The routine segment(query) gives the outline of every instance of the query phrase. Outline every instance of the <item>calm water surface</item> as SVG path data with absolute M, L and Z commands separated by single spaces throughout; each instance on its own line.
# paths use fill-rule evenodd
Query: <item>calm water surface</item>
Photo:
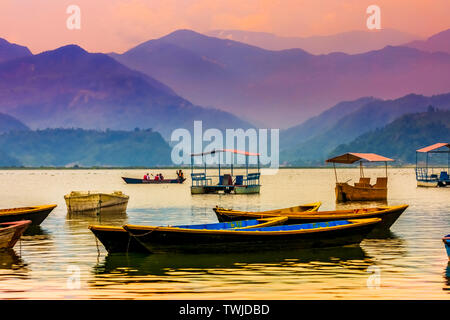
M 417 188 L 413 169 L 391 169 L 390 173 L 388 205 L 405 204 L 411 205 L 391 229 L 391 233 L 380 239 L 366 239 L 358 246 L 313 250 L 297 250 L 232 254 L 185 255 L 179 254 L 157 255 L 109 255 L 88 229 L 89 224 L 104 224 L 121 225 L 125 223 L 157 225 L 218 222 L 212 210 L 215 205 L 240 209 L 259 210 L 285 207 L 322 200 L 321 211 L 362 206 L 376 206 L 376 203 L 336 205 L 334 193 L 334 172 L 329 169 L 286 169 L 273 176 L 263 176 L 260 195 L 190 195 L 188 179 L 183 185 L 125 185 L 120 176 L 140 177 L 146 172 L 139 170 L 0 170 L 0 199 L 2 208 L 55 203 L 59 205 L 42 224 L 40 228 L 23 237 L 11 252 L 0 253 L 0 299 L 242 299 L 450 299 L 450 267 L 441 238 L 450 232 L 450 188 Z M 127 213 L 108 216 L 71 216 L 67 214 L 63 196 L 73 190 L 87 190 L 109 192 L 119 189 L 130 196 Z M 359 169 L 344 169 L 339 172 L 341 180 L 358 179 Z M 382 174 L 379 169 L 366 170 L 366 175 Z M 174 176 L 174 170 L 163 170 L 164 177 Z M 73 277 L 78 269 L 80 273 L 79 288 Z M 379 274 L 379 286 L 372 280 Z

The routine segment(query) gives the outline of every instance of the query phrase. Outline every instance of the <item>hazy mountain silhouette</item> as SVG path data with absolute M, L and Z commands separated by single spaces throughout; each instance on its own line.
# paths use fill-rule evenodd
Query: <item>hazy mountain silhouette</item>
M 426 40 L 420 41 L 415 41 L 405 44 L 405 46 L 412 47 L 423 51 L 432 52 L 443 52 L 450 53 L 450 29 L 446 30 L 432 36 Z
M 62 127 L 74 127 L 103 129 L 108 128 L 126 130 L 137 128 L 152 128 L 167 136 L 175 128 L 190 128 L 196 119 L 203 120 L 205 127 L 211 126 L 215 128 L 245 127 L 250 125 L 226 112 L 200 107 L 179 96 L 168 86 L 142 73 L 129 69 L 107 55 L 99 53 L 89 53 L 75 45 L 69 45 L 57 49 L 32 56 L 12 60 L 0 64 L 0 110 L 17 117 L 33 128 Z
M 0 38 L 0 63 L 5 61 L 32 55 L 32 54 L 28 48 L 26 47 L 11 43 L 6 40 L 2 38 Z
M 197 104 L 216 107 L 269 126 L 284 128 L 300 123 L 341 101 L 353 100 L 363 96 L 374 96 L 386 99 L 393 99 L 413 92 L 427 95 L 448 92 L 450 80 L 450 54 L 424 52 L 413 48 L 388 46 L 382 49 L 354 55 L 335 53 L 324 55 L 313 55 L 301 49 L 274 51 L 267 50 L 239 42 L 210 37 L 188 30 L 178 30 L 162 38 L 146 42 L 120 55 L 114 54 L 115 59 L 132 68 L 143 72 L 167 84 L 184 97 Z
M 326 157 L 333 149 L 342 144 L 348 143 L 362 134 L 377 128 L 381 128 L 401 116 L 411 113 L 423 112 L 427 110 L 430 105 L 443 110 L 450 110 L 450 93 L 438 95 L 429 97 L 420 95 L 411 94 L 398 99 L 392 100 L 369 99 L 367 103 L 363 103 L 356 110 L 341 117 L 332 125 L 319 132 L 315 135 L 305 140 L 301 140 L 301 136 L 298 136 L 299 143 L 295 143 L 292 139 L 289 145 L 285 144 L 280 156 L 281 159 L 292 164 L 304 165 L 313 164 L 322 164 Z M 339 103 L 334 109 L 328 112 L 337 111 L 342 108 Z M 316 123 L 320 122 L 320 117 L 324 117 L 325 113 L 312 121 Z M 358 106 L 358 101 L 354 101 L 354 106 Z M 384 142 L 389 144 L 389 139 Z M 306 122 L 303 126 L 308 126 Z
M 439 142 L 450 142 L 450 111 L 438 110 L 430 108 L 428 112 L 409 114 L 402 116 L 384 127 L 365 133 L 349 143 L 341 145 L 331 152 L 330 157 L 347 152 L 375 152 L 396 159 L 398 164 L 415 162 L 415 150 Z M 448 158 L 445 154 L 440 157 L 436 157 L 435 161 L 441 161 L 446 167 Z
M 351 54 L 361 53 L 381 49 L 388 45 L 400 45 L 418 39 L 418 37 L 407 33 L 391 29 L 373 30 L 358 30 L 323 36 L 297 37 L 284 37 L 269 33 L 263 32 L 256 32 L 237 30 L 214 30 L 207 33 L 208 36 L 237 41 L 260 47 L 269 50 L 284 50 L 294 48 L 300 48 L 312 54 L 326 54 L 334 52 L 341 52 Z

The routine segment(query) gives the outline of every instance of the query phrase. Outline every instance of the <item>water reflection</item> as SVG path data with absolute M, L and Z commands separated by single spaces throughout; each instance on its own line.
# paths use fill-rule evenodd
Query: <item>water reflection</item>
M 444 290 L 446 290 L 450 291 L 450 261 L 449 261 L 445 270 L 444 269 L 444 273 L 445 283 Z
M 98 275 L 119 274 L 131 276 L 154 275 L 167 275 L 175 271 L 183 271 L 191 273 L 208 273 L 214 270 L 225 270 L 247 268 L 253 268 L 255 272 L 263 272 L 268 266 L 275 266 L 285 268 L 286 270 L 293 266 L 301 264 L 311 264 L 311 269 L 318 265 L 332 265 L 336 266 L 344 264 L 351 264 L 358 265 L 365 270 L 371 263 L 371 259 L 360 246 L 347 246 L 335 248 L 290 250 L 231 254 L 181 254 L 176 253 L 168 254 L 155 254 L 151 255 L 139 254 L 108 254 L 105 258 L 103 262 L 94 267 L 93 272 Z
M 90 225 L 93 224 L 114 225 L 121 226 L 127 223 L 127 213 L 122 211 L 118 212 L 113 211 L 106 214 L 92 215 L 88 214 L 72 213 L 67 213 L 66 219 L 66 223 L 69 228 L 73 231 L 79 231 L 85 229 Z
M 4 250 L 0 251 L 0 269 L 22 270 L 26 270 L 27 265 L 22 259 L 16 252 L 14 249 L 7 249 L 9 250 Z

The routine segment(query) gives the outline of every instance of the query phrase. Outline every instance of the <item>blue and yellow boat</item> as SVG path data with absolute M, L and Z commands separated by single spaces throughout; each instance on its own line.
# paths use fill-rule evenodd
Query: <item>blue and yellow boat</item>
M 360 243 L 382 219 L 376 218 L 371 219 L 345 220 L 293 225 L 285 225 L 245 229 L 241 228 L 229 229 L 218 229 L 194 228 L 188 226 L 168 227 L 126 225 L 122 226 L 132 237 L 153 253 L 162 253 L 179 252 L 194 253 L 211 252 L 216 253 L 245 251 L 247 252 L 284 249 L 289 248 L 315 248 L 340 246 Z
M 446 236 L 442 239 L 444 243 L 449 259 L 450 261 L 450 234 Z
M 129 235 L 129 234 L 123 227 L 100 225 L 90 225 L 89 228 L 109 253 L 126 252 L 148 252 L 148 250 L 138 241 Z M 172 227 L 173 228 L 190 229 L 215 230 L 224 230 L 236 228 L 243 230 L 247 229 L 265 227 L 277 225 L 285 223 L 287 221 L 287 217 L 273 217 L 268 218 L 218 223 L 187 225 L 181 225 Z

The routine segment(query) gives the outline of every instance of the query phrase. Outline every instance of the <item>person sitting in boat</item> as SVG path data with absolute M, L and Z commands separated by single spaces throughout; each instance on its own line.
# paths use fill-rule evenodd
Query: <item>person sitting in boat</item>
M 157 174 L 156 174 L 154 179 L 155 181 L 159 181 L 160 179 L 159 175 Z
M 164 179 L 164 178 L 162 174 L 160 172 L 159 177 L 161 181 Z
M 148 172 L 146 175 L 146 180 L 150 180 L 151 178 L 150 179 L 150 175 Z

